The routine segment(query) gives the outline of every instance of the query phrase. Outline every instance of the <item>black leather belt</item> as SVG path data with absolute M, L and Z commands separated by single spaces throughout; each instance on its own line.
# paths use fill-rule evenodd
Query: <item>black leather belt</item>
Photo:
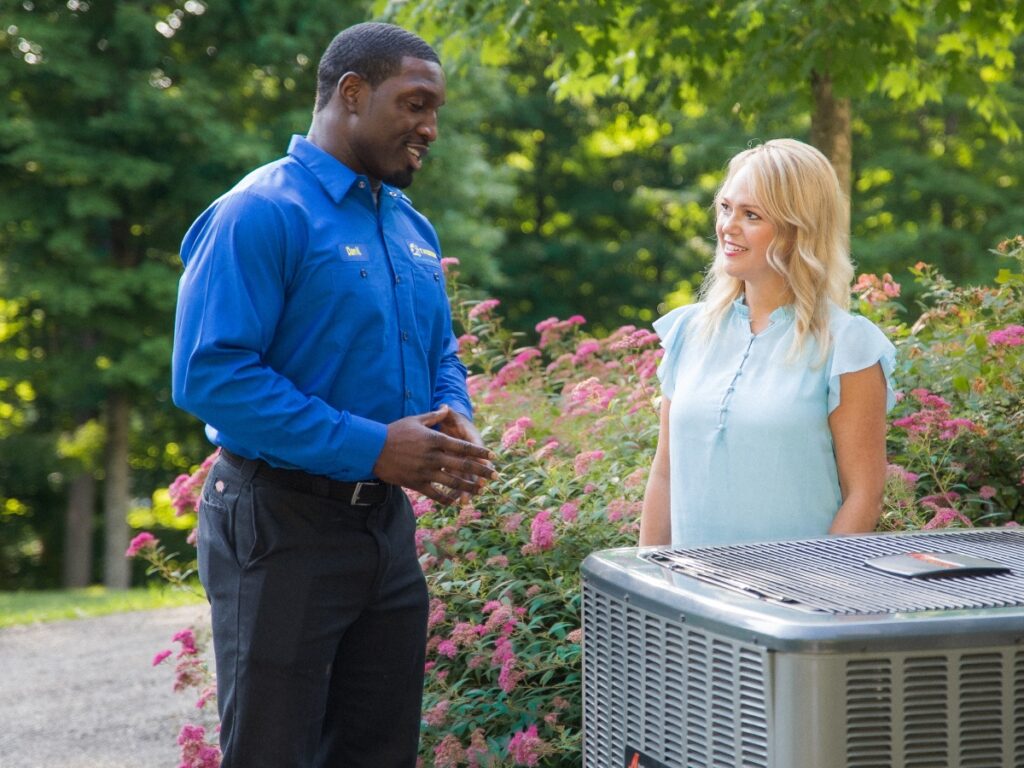
M 293 470 L 274 467 L 259 459 L 248 459 L 221 448 L 220 455 L 228 462 L 239 469 L 243 469 L 249 464 L 255 464 L 256 468 L 253 474 L 278 485 L 309 494 L 334 499 L 353 506 L 374 506 L 386 502 L 392 485 L 379 481 L 345 482 L 299 470 Z

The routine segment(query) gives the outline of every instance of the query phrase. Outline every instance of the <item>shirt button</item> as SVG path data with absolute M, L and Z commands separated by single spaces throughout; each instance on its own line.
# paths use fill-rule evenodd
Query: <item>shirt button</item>
M 409 335 L 407 331 L 402 331 L 401 336 L 402 341 L 407 341 L 409 337 Z
M 395 278 L 395 282 L 396 284 L 400 284 L 401 282 L 401 278 L 400 276 L 396 276 Z
M 407 399 L 411 399 L 412 397 L 412 391 L 407 389 L 405 392 L 405 398 Z
M 363 269 L 360 269 L 360 276 L 365 279 L 368 275 L 367 270 Z
M 391 197 L 397 197 L 397 193 L 394 191 L 390 191 L 389 193 Z
M 366 187 L 366 183 L 363 181 L 359 181 L 358 183 L 358 187 L 361 189 L 365 188 Z

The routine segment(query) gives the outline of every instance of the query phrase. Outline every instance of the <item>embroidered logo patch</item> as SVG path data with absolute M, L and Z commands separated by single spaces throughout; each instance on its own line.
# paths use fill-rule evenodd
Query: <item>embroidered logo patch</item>
M 362 244 L 341 244 L 339 247 L 339 253 L 342 259 L 346 261 L 368 261 L 368 250 L 366 246 Z
M 435 260 L 439 259 L 435 251 L 429 248 L 422 246 L 410 241 L 408 244 L 410 252 L 414 257 L 421 258 L 430 258 Z

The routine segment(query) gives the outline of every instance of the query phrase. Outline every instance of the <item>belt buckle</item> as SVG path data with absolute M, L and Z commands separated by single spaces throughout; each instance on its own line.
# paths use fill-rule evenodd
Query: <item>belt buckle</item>
M 353 491 L 350 502 L 349 502 L 351 506 L 370 506 L 373 504 L 369 502 L 360 503 L 359 498 L 362 492 L 364 486 L 371 486 L 376 485 L 376 483 L 370 482 L 364 482 L 360 481 L 355 484 L 355 488 Z

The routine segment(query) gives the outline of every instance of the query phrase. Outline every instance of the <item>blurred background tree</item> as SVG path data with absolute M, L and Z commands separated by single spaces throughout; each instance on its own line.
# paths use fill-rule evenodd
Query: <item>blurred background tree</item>
M 24 1 L 6 6 L 0 31 L 0 587 L 126 582 L 127 519 L 146 527 L 172 522 L 151 493 L 199 462 L 209 450 L 199 424 L 169 403 L 168 364 L 181 236 L 199 212 L 247 171 L 284 153 L 289 135 L 307 131 L 318 57 L 336 30 L 383 12 L 439 44 L 449 78 L 449 99 L 441 117 L 441 140 L 409 194 L 439 230 L 446 255 L 460 258 L 460 277 L 476 293 L 502 298 L 507 322 L 527 333 L 542 318 L 582 313 L 599 333 L 626 323 L 645 325 L 667 308 L 691 300 L 714 246 L 709 204 L 729 157 L 752 142 L 785 135 L 821 143 L 850 181 L 853 254 L 863 270 L 902 274 L 917 261 L 929 261 L 958 282 L 989 280 L 998 264 L 978 256 L 1022 228 L 1020 130 L 1024 113 L 1020 6 L 1005 0 L 960 4 L 932 0 L 908 6 L 887 0 L 838 8 L 832 3 L 630 3 L 470 3 L 463 0 L 334 3 L 323 0 Z M 903 297 L 913 315 L 913 291 Z

